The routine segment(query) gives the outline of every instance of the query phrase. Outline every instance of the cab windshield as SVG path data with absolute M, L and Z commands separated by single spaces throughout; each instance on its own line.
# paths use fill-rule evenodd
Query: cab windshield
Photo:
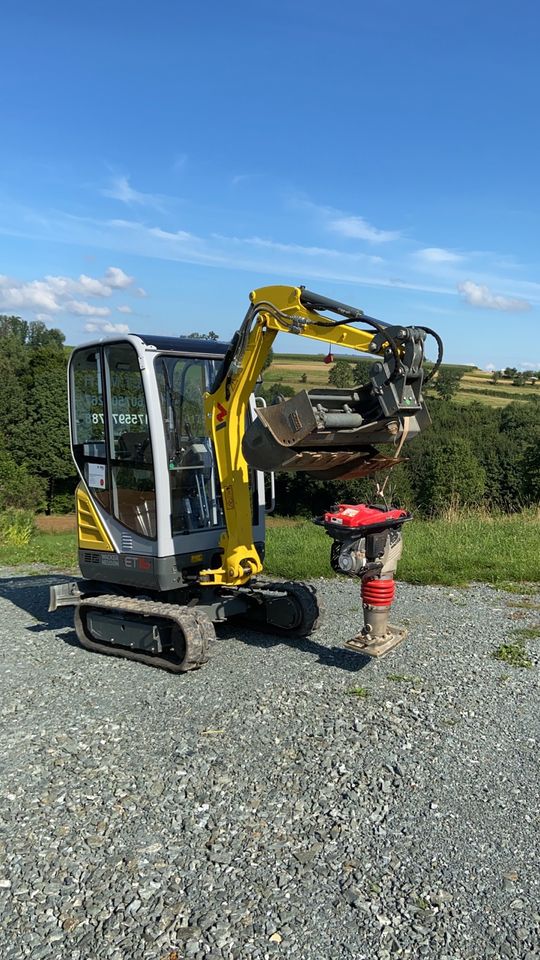
M 172 533 L 186 533 L 225 526 L 219 486 L 216 481 L 215 461 L 213 446 L 206 423 L 203 399 L 214 377 L 218 361 L 210 359 L 162 355 L 155 360 L 155 369 L 165 434 L 171 498 Z

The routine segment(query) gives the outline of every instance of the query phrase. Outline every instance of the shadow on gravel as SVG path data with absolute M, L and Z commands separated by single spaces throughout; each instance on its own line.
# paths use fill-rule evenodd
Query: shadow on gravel
M 57 630 L 73 625 L 73 609 L 67 607 L 61 608 L 53 613 L 48 613 L 49 595 L 49 585 L 61 582 L 68 582 L 73 580 L 73 576 L 57 574 L 50 575 L 28 575 L 0 578 L 0 598 L 4 598 L 32 616 L 38 622 L 29 626 L 27 630 L 37 633 L 53 629 Z
M 220 633 L 224 638 L 236 640 L 249 646 L 256 646 L 263 649 L 284 645 L 301 652 L 317 656 L 318 662 L 327 666 L 351 672 L 358 672 L 367 666 L 371 661 L 370 657 L 339 647 L 328 647 L 309 638 L 297 638 L 280 635 L 267 634 L 248 630 L 243 627 L 241 633 L 233 632 L 232 625 L 222 627 Z
M 25 575 L 0 578 L 0 596 L 32 616 L 37 622 L 27 626 L 28 632 L 39 633 L 50 630 L 60 631 L 73 627 L 73 607 L 61 608 L 53 613 L 48 613 L 49 595 L 49 586 L 56 583 L 73 581 L 73 576 L 57 574 L 46 575 Z M 295 650 L 317 657 L 318 662 L 326 666 L 351 672 L 358 672 L 370 663 L 370 658 L 338 647 L 328 647 L 312 639 L 288 637 L 280 635 L 268 634 L 236 627 L 232 623 L 218 627 L 218 637 L 265 649 L 283 645 Z M 63 642 L 71 646 L 81 647 L 73 629 L 68 633 L 62 633 L 59 637 Z

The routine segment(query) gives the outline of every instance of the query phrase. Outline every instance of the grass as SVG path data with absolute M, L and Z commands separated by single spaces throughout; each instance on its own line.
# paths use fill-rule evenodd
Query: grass
M 358 686 L 350 689 L 347 692 L 349 695 L 354 696 L 360 699 L 368 698 L 369 694 L 368 689 L 362 686 Z
M 540 562 L 538 551 L 540 536 L 540 512 L 529 510 L 519 514 L 495 516 L 479 513 L 450 516 L 445 519 L 413 521 L 404 528 L 404 553 L 398 569 L 399 579 L 416 584 L 437 584 L 462 587 L 471 581 L 485 582 L 523 596 L 537 593 L 540 585 Z M 329 562 L 331 540 L 322 529 L 309 521 L 281 520 L 277 518 L 269 522 L 265 571 L 267 575 L 301 580 L 335 576 Z M 42 563 L 58 568 L 69 569 L 77 565 L 77 550 L 74 532 L 47 533 L 38 532 L 29 544 L 18 546 L 0 544 L 0 565 L 9 566 Z M 535 609 L 534 601 L 522 603 L 526 603 L 526 609 Z
M 465 404 L 479 402 L 491 407 L 503 408 L 513 401 L 522 402 L 526 402 L 525 398 L 518 396 L 511 398 L 505 399 L 501 397 L 490 395 L 488 391 L 484 392 L 469 392 L 465 389 L 459 389 L 454 399 L 456 402 Z
M 534 600 L 530 598 L 523 598 L 525 599 L 514 601 L 508 601 L 507 606 L 517 610 L 529 611 L 540 610 L 540 604 Z
M 533 640 L 540 639 L 540 627 L 525 627 L 513 632 L 522 642 L 526 640 Z
M 506 592 L 516 594 L 522 596 L 527 595 L 536 595 L 540 593 L 540 584 L 515 582 L 509 581 L 502 581 L 497 584 L 498 589 L 504 590 Z M 525 604 L 534 602 L 530 596 L 525 596 L 523 602 Z
M 523 641 L 519 641 L 505 643 L 500 645 L 493 654 L 494 658 L 507 664 L 519 668 L 530 668 L 532 665 L 532 661 L 528 656 Z
M 39 533 L 27 544 L 19 546 L 0 544 L 0 566 L 9 566 L 26 565 L 36 563 L 43 563 L 56 568 L 68 569 L 77 565 L 77 551 L 75 533 Z
M 479 512 L 453 516 L 443 519 L 414 521 L 404 528 L 404 552 L 398 568 L 399 579 L 412 583 L 463 586 L 472 581 L 481 581 L 506 589 L 509 582 L 519 585 L 518 592 L 525 595 L 536 589 L 530 585 L 540 582 L 540 561 L 538 549 L 540 538 L 540 513 L 529 510 L 516 515 L 490 515 Z M 305 579 L 335 576 L 329 564 L 330 539 L 321 528 L 308 521 L 300 521 L 295 525 L 274 525 L 268 531 L 266 570 L 269 575 Z

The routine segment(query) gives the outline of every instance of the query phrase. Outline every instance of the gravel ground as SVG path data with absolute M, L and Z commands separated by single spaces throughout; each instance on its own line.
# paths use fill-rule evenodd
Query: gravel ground
M 178 678 L 143 666 L 88 653 L 77 646 L 68 609 L 46 614 L 49 575 L 26 577 L 0 570 L 0 632 L 2 665 L 0 818 L 0 955 L 3 960 L 62 958 L 73 960 L 158 960 L 289 957 L 305 960 L 421 958 L 540 958 L 539 796 L 538 787 L 540 641 L 529 641 L 532 669 L 511 668 L 493 659 L 493 650 L 517 628 L 538 622 L 538 612 L 508 605 L 520 599 L 479 585 L 464 591 L 400 585 L 394 619 L 410 626 L 410 638 L 385 660 L 373 663 L 340 647 L 357 630 L 361 617 L 358 583 L 344 580 L 317 583 L 327 608 L 326 623 L 311 640 L 297 643 L 228 628 L 213 648 L 213 658 L 201 672 Z M 361 686 L 368 696 L 350 693 Z

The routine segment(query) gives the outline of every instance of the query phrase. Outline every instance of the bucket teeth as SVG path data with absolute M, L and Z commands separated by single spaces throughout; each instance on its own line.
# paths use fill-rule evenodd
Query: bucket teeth
M 368 476 L 378 471 L 392 467 L 397 463 L 401 462 L 403 458 L 389 458 L 378 452 L 374 448 L 368 449 L 361 452 L 339 451 L 330 451 L 320 452 L 303 450 L 284 460 L 279 469 L 288 472 L 307 472 L 315 478 L 323 480 L 360 478 Z

